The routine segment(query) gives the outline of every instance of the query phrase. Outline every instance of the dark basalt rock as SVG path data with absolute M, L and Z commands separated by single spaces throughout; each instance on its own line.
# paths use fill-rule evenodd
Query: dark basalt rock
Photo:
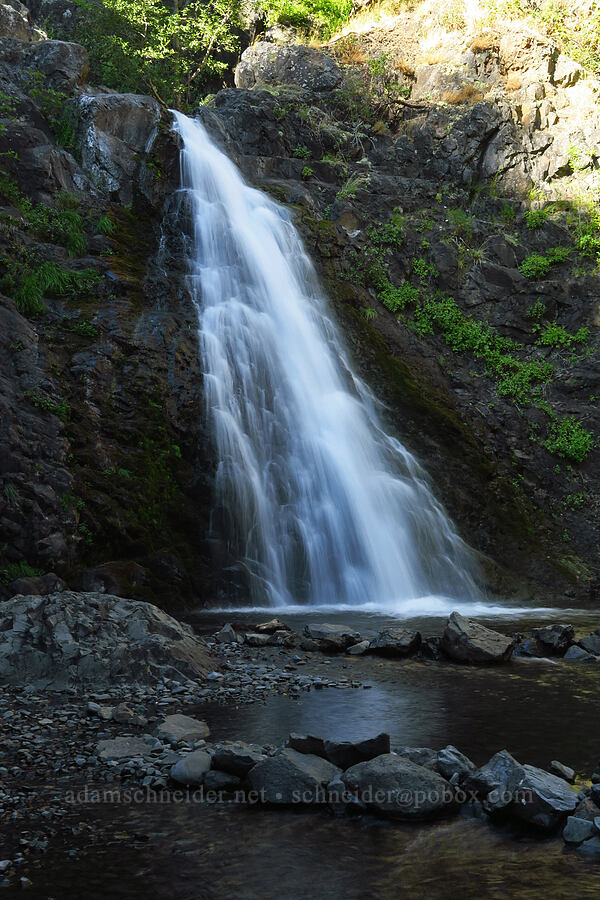
M 390 736 L 386 733 L 381 733 L 375 737 L 357 742 L 324 741 L 324 750 L 326 758 L 335 765 L 344 770 L 361 762 L 367 761 L 381 755 L 390 753 Z
M 369 651 L 378 655 L 392 657 L 403 657 L 408 656 L 417 651 L 421 644 L 421 634 L 402 628 L 390 628 L 381 632 L 369 645 Z
M 453 611 L 449 619 L 442 637 L 441 646 L 444 652 L 451 658 L 459 662 L 482 665 L 502 663 L 509 660 L 515 645 L 515 640 L 478 624 L 472 620 L 466 618 Z

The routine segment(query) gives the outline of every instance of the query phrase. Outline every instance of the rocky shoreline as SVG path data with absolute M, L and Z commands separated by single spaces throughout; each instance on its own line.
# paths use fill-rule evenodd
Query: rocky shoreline
M 260 745 L 237 741 L 211 741 L 209 724 L 195 716 L 197 708 L 214 702 L 232 707 L 262 701 L 276 693 L 295 699 L 312 690 L 366 690 L 372 685 L 351 675 L 358 655 L 437 663 L 505 664 L 513 654 L 560 654 L 567 659 L 586 659 L 596 664 L 600 657 L 590 652 L 598 635 L 577 639 L 571 625 L 547 625 L 527 637 L 501 635 L 453 613 L 441 637 L 428 638 L 398 627 L 368 637 L 342 625 L 308 624 L 302 636 L 277 619 L 253 627 L 230 622 L 207 639 L 148 604 L 105 595 L 64 592 L 46 597 L 17 597 L 0 605 L 0 666 L 4 683 L 0 692 L 0 718 L 3 734 L 0 752 L 0 814 L 15 826 L 0 861 L 0 885 L 9 886 L 27 878 L 27 863 L 73 825 L 75 815 L 86 841 L 101 839 L 101 829 L 80 806 L 103 801 L 108 792 L 141 791 L 140 797 L 181 797 L 201 804 L 228 803 L 313 807 L 339 815 L 380 816 L 404 822 L 422 821 L 459 814 L 477 820 L 515 824 L 538 831 L 562 832 L 566 843 L 586 853 L 600 853 L 600 764 L 590 779 L 577 777 L 569 766 L 554 760 L 549 771 L 517 762 L 505 748 L 479 768 L 457 748 L 392 747 L 388 733 L 365 740 L 339 742 L 313 735 L 292 734 L 281 745 Z

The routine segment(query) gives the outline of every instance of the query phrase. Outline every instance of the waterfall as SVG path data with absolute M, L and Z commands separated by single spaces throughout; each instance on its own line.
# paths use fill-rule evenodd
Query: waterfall
M 400 610 L 426 598 L 476 599 L 473 556 L 436 500 L 418 463 L 399 441 L 384 432 L 373 397 L 353 369 L 301 241 L 286 210 L 246 184 L 233 163 L 214 145 L 201 123 L 175 112 L 175 127 L 181 137 L 181 196 L 187 220 L 193 225 L 189 263 L 189 289 L 197 307 L 207 410 L 217 456 L 215 505 L 225 523 L 230 550 L 248 571 L 252 601 L 258 605 L 287 606 L 294 604 L 357 606 Z

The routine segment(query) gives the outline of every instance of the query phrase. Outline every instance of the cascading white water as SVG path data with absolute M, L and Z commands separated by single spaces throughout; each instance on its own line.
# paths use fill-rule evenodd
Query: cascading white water
M 472 600 L 479 596 L 472 577 L 472 555 L 429 490 L 422 470 L 405 448 L 383 431 L 371 394 L 353 371 L 320 292 L 315 273 L 286 211 L 245 183 L 235 166 L 212 142 L 201 124 L 179 113 L 173 113 L 181 139 L 182 198 L 194 224 L 189 284 L 198 311 L 207 405 L 218 456 L 216 482 L 217 504 L 227 517 L 229 546 L 248 569 L 253 600 L 258 604 L 364 605 L 398 610 L 430 595 Z

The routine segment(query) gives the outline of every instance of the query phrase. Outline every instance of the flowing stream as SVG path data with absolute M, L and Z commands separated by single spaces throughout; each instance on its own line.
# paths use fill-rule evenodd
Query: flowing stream
M 384 432 L 373 397 L 353 370 L 303 245 L 286 211 L 244 181 L 236 167 L 211 140 L 201 123 L 175 112 L 175 126 L 182 139 L 181 168 L 183 210 L 193 220 L 189 283 L 198 311 L 207 408 L 217 452 L 215 516 L 226 535 L 230 552 L 248 571 L 252 602 L 259 605 L 367 606 L 401 612 L 404 607 L 451 598 L 469 602 L 477 600 L 473 556 L 430 491 L 421 467 L 400 442 Z

